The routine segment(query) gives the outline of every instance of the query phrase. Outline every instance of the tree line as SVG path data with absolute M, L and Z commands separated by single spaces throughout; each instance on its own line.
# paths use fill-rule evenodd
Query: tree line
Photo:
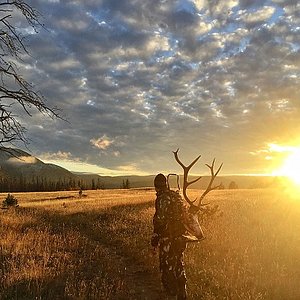
M 45 177 L 35 176 L 29 178 L 22 176 L 16 177 L 0 177 L 0 192 L 38 192 L 57 191 L 66 190 L 89 189 L 95 190 L 98 189 L 104 189 L 104 185 L 102 181 L 98 178 L 97 180 L 93 179 L 71 178 L 72 177 L 67 178 L 67 177 L 55 179 L 50 179 Z

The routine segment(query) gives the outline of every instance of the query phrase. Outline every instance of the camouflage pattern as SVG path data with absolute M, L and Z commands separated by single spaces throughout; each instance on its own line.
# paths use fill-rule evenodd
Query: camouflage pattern
M 177 299 L 186 299 L 186 277 L 184 268 L 183 257 L 184 250 L 186 249 L 186 240 L 184 237 L 186 230 L 182 222 L 186 208 L 180 195 L 173 191 L 166 189 L 156 193 L 157 197 L 155 203 L 156 210 L 153 219 L 154 232 L 155 236 L 159 237 L 159 257 L 160 269 L 162 276 L 162 283 L 167 293 L 172 296 L 177 296 Z

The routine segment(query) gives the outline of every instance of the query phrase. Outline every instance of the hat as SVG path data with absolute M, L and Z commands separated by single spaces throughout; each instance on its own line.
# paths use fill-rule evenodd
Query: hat
M 157 175 L 154 180 L 154 186 L 159 188 L 166 187 L 166 177 L 162 174 L 161 173 Z

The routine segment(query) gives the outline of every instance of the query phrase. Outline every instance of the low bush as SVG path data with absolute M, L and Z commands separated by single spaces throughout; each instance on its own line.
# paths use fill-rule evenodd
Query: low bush
M 5 207 L 17 207 L 18 205 L 18 201 L 13 195 L 9 194 L 8 194 L 6 198 L 2 203 L 2 206 Z

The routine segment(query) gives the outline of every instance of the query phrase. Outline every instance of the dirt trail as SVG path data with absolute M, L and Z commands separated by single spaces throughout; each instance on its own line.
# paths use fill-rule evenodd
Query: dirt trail
M 162 291 L 159 279 L 159 277 L 156 277 L 147 270 L 146 270 L 142 264 L 135 264 L 129 265 L 128 263 L 126 281 L 128 285 L 129 289 L 129 293 L 130 299 L 152 300 L 165 299 L 165 295 Z M 130 260 L 127 261 L 130 262 Z
M 166 296 L 161 287 L 160 276 L 159 272 L 158 267 L 152 270 L 146 267 L 143 263 L 136 260 L 131 256 L 129 256 L 124 253 L 122 253 L 122 249 L 115 249 L 119 261 L 122 260 L 122 264 L 126 268 L 125 273 L 125 283 L 127 287 L 129 294 L 126 300 L 157 300 L 161 299 L 162 300 L 167 299 Z M 153 260 L 153 264 L 158 265 L 158 257 L 154 255 Z M 112 300 L 125 300 L 125 298 L 118 298 Z

